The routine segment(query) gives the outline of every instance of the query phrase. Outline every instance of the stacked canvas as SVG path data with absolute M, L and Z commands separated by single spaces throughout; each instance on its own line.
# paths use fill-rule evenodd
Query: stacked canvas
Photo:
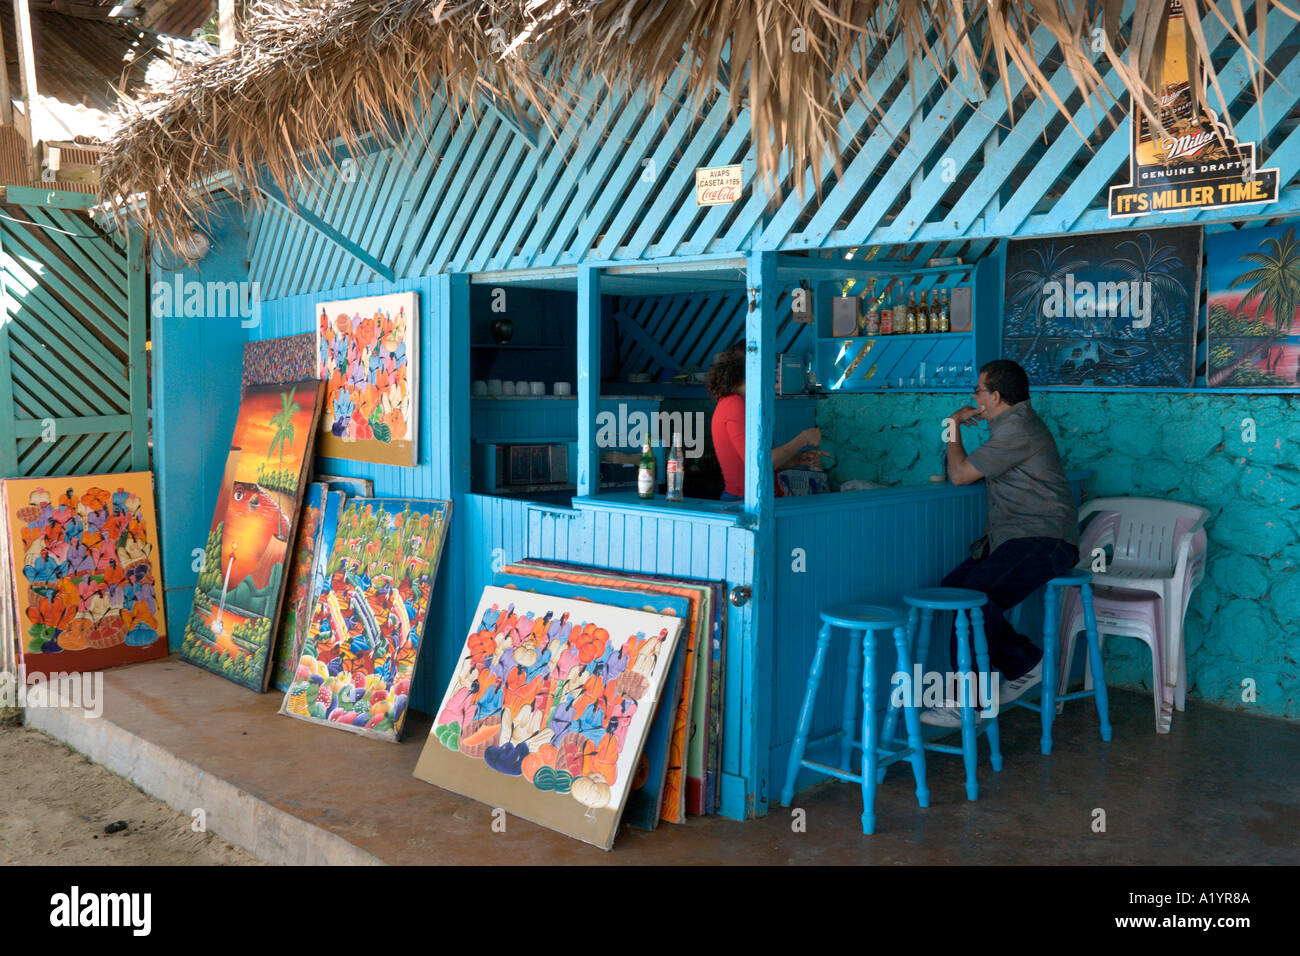
M 483 591 L 472 625 L 416 768 L 415 776 L 608 850 L 635 783 L 642 753 L 671 673 L 683 627 L 683 618 L 516 589 L 489 587 Z
M 506 572 L 545 582 L 559 582 L 686 598 L 690 609 L 686 619 L 685 682 L 677 707 L 664 782 L 660 820 L 683 823 L 687 813 L 702 815 L 716 812 L 720 800 L 721 732 L 725 630 L 724 583 L 640 574 L 530 559 L 506 568 Z M 653 818 L 634 821 L 652 828 L 656 822 Z
M 451 506 L 449 501 L 356 498 L 343 501 L 336 525 L 331 529 L 332 543 L 322 575 L 314 580 L 308 617 L 304 618 L 301 647 L 293 656 L 290 680 L 281 709 L 282 714 L 395 742 L 400 739 L 433 587 L 444 546 Z

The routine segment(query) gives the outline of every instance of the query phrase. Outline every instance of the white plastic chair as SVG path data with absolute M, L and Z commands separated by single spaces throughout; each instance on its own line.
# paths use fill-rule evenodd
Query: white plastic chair
M 1184 621 L 1192 591 L 1204 576 L 1206 538 L 1204 524 L 1210 512 L 1197 506 L 1160 499 L 1138 497 L 1093 499 L 1080 509 L 1080 523 L 1095 515 L 1081 534 L 1079 567 L 1094 569 L 1097 548 L 1108 553 L 1104 570 L 1093 570 L 1095 608 L 1101 642 L 1107 634 L 1143 639 L 1152 650 L 1153 690 L 1157 733 L 1169 732 L 1173 709 L 1184 711 L 1187 684 Z M 1075 639 L 1083 624 L 1077 594 L 1069 593 L 1062 609 L 1060 638 L 1063 642 L 1061 687 L 1067 682 Z M 1085 687 L 1092 687 L 1090 667 L 1085 673 Z

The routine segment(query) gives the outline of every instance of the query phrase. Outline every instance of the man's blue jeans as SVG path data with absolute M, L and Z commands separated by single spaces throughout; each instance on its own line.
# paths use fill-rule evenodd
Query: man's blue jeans
M 1015 680 L 1029 671 L 1042 659 L 1042 650 L 1014 629 L 1006 619 L 1005 613 L 1053 578 L 1075 565 L 1078 559 L 1078 548 L 1065 540 L 1047 537 L 1026 537 L 1005 541 L 984 558 L 965 560 L 943 579 L 942 586 L 972 589 L 985 593 L 990 600 L 983 609 L 985 634 L 989 649 L 991 666 L 1007 680 Z M 956 671 L 956 635 L 954 629 L 950 642 L 952 669 Z M 974 646 L 972 642 L 972 660 L 974 664 Z

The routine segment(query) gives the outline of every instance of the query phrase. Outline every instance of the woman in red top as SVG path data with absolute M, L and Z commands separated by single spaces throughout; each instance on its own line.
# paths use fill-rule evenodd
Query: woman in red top
M 745 345 L 738 344 L 719 354 L 708 372 L 706 386 L 711 397 L 717 402 L 711 424 L 711 430 L 715 452 L 724 477 L 724 490 L 720 499 L 726 501 L 744 499 L 745 413 Z M 771 455 L 773 470 L 780 471 L 795 467 L 814 467 L 819 465 L 822 452 L 816 450 L 821 440 L 820 428 L 812 427 L 802 431 L 792 440 L 773 449 Z

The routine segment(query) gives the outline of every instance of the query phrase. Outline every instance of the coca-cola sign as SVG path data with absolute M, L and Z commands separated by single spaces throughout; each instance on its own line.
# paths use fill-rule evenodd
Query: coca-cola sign
M 696 169 L 696 198 L 698 206 L 707 206 L 731 204 L 739 200 L 743 186 L 743 167 L 739 164 L 719 167 L 700 167 Z

